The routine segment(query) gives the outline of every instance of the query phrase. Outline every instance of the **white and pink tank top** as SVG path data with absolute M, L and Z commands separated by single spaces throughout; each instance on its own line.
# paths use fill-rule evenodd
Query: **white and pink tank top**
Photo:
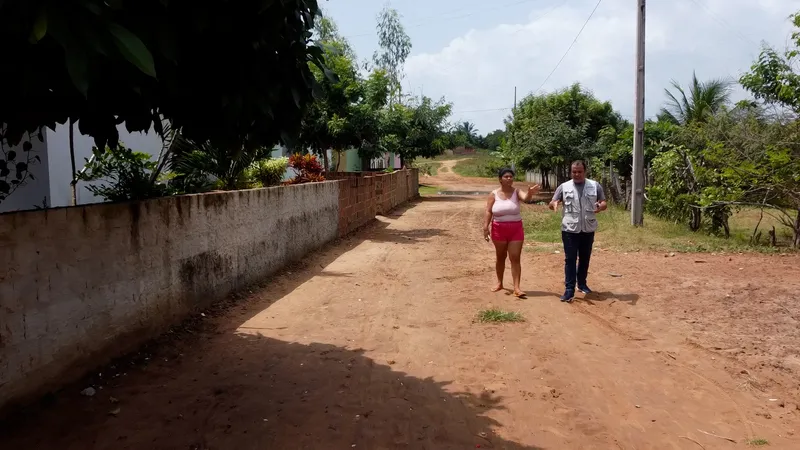
M 495 201 L 492 208 L 492 212 L 493 220 L 497 222 L 514 222 L 523 221 L 520 212 L 520 206 L 516 188 L 510 199 L 501 199 L 498 194 L 499 190 L 494 191 Z

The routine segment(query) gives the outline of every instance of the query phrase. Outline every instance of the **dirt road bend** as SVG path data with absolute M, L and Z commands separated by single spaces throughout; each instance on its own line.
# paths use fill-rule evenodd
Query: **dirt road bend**
M 593 286 L 598 296 L 569 305 L 559 302 L 563 260 L 561 255 L 525 252 L 522 279 L 529 298 L 520 300 L 503 293 L 490 293 L 493 276 L 493 248 L 480 237 L 483 198 L 443 196 L 423 199 L 382 218 L 366 229 L 289 269 L 228 309 L 206 317 L 197 329 L 154 350 L 131 367 L 117 367 L 93 398 L 81 397 L 78 386 L 59 395 L 52 404 L 7 421 L 0 432 L 0 448 L 7 449 L 413 449 L 744 449 L 748 442 L 768 442 L 771 448 L 800 448 L 796 387 L 776 376 L 758 389 L 743 383 L 743 363 L 707 348 L 653 303 L 689 293 L 684 277 L 737 277 L 736 261 L 723 260 L 709 273 L 675 273 L 673 289 L 665 285 L 663 254 L 622 256 L 600 251 L 593 260 Z M 520 313 L 527 319 L 523 323 L 490 325 L 473 322 L 477 312 L 490 306 Z M 609 270 L 625 274 L 624 278 L 607 277 Z

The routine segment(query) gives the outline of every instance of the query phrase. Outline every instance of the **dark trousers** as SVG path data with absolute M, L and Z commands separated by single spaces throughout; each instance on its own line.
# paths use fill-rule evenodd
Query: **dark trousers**
M 595 232 L 587 233 L 570 233 L 562 231 L 562 239 L 565 255 L 565 286 L 567 290 L 574 290 L 577 282 L 579 286 L 585 286 L 587 281 L 588 272 Z

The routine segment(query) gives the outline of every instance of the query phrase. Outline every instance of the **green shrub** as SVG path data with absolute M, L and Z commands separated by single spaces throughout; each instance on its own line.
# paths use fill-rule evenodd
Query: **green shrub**
M 85 170 L 77 174 L 77 179 L 86 182 L 101 182 L 98 184 L 86 186 L 89 191 L 107 201 L 117 201 L 140 200 L 168 195 L 166 186 L 153 179 L 153 173 L 157 168 L 157 164 L 149 154 L 132 150 L 126 147 L 120 142 L 116 148 L 107 147 L 101 150 L 96 147 L 92 148 L 94 159 L 86 159 Z
M 246 174 L 246 178 L 255 184 L 262 187 L 276 186 L 280 184 L 287 169 L 289 159 L 286 157 L 266 159 L 257 161 L 251 165 Z

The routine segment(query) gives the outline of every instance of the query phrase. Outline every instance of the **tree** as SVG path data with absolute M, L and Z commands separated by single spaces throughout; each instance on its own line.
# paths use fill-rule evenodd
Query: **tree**
M 617 130 L 623 121 L 609 102 L 602 102 L 595 98 L 593 94 L 576 83 L 568 88 L 544 95 L 530 95 L 523 98 L 506 123 L 506 135 L 510 137 L 501 149 L 507 158 L 516 162 L 524 169 L 537 169 L 541 171 L 544 179 L 548 178 L 549 173 L 555 172 L 559 181 L 567 180 L 570 162 L 576 159 L 589 159 L 598 155 L 601 149 L 597 144 L 603 129 L 609 127 Z
M 487 134 L 484 138 L 485 143 L 488 150 L 494 151 L 498 150 L 506 138 L 506 134 L 505 130 L 497 129 Z
M 303 148 L 309 148 L 323 157 L 323 167 L 329 168 L 327 149 L 337 152 L 355 147 L 364 156 L 372 155 L 376 152 L 380 123 L 380 110 L 386 105 L 389 93 L 389 80 L 384 70 L 376 69 L 365 79 L 360 75 L 353 52 L 347 40 L 335 32 L 335 23 L 324 17 L 320 22 L 321 44 L 324 48 L 324 57 L 325 67 L 335 76 L 329 76 L 317 67 L 311 67 L 318 84 L 317 98 L 308 108 L 303 118 L 297 144 Z
M 796 144 L 798 137 L 797 115 L 800 114 L 800 71 L 796 69 L 800 55 L 800 12 L 790 17 L 795 27 L 792 37 L 794 47 L 788 50 L 782 56 L 774 49 L 767 47 L 763 49 L 758 59 L 751 67 L 750 71 L 740 78 L 741 84 L 757 98 L 768 105 L 791 111 L 793 115 L 784 122 L 772 126 L 782 131 L 779 139 L 763 142 L 769 157 L 761 159 L 763 165 L 759 167 L 751 167 L 752 170 L 758 169 L 762 170 L 761 183 L 773 192 L 781 194 L 783 205 L 796 211 L 791 227 L 794 231 L 794 247 L 800 247 L 800 174 L 800 151 Z
M 694 71 L 688 95 L 678 82 L 673 80 L 671 84 L 677 92 L 677 96 L 668 89 L 664 89 L 668 100 L 666 106 L 662 108 L 659 119 L 677 124 L 685 125 L 694 122 L 703 122 L 729 104 L 732 87 L 732 82 L 720 79 L 714 79 L 703 82 L 699 82 Z
M 390 81 L 390 104 L 400 101 L 402 93 L 403 66 L 412 49 L 411 41 L 404 29 L 397 11 L 386 5 L 379 14 L 377 27 L 379 50 L 374 53 L 373 61 L 376 66 L 386 71 Z
M 383 111 L 379 144 L 380 150 L 394 153 L 399 155 L 402 161 L 409 161 L 419 157 L 428 158 L 440 155 L 448 146 L 450 140 L 446 132 L 447 120 L 451 113 L 452 106 L 443 99 L 434 103 L 430 98 L 422 96 L 411 100 L 408 105 L 398 104 L 391 105 Z
M 476 132 L 476 129 L 474 124 L 468 121 L 463 121 L 458 124 L 455 129 L 455 133 L 461 136 L 464 143 L 463 146 L 473 146 L 477 145 L 478 141 L 478 136 Z
M 790 16 L 795 29 L 792 35 L 795 47 L 786 51 L 781 56 L 777 51 L 770 47 L 763 48 L 757 61 L 753 63 L 749 72 L 740 78 L 740 83 L 758 99 L 768 104 L 788 108 L 796 114 L 800 114 L 800 73 L 795 69 L 800 59 L 800 12 Z
M 44 127 L 55 128 L 56 124 L 77 122 L 80 132 L 92 136 L 99 149 L 118 144 L 117 125 L 123 123 L 129 132 L 152 130 L 163 135 L 162 118 L 167 120 L 188 139 L 237 152 L 243 147 L 252 148 L 271 146 L 297 130 L 305 107 L 311 100 L 314 81 L 308 62 L 321 66 L 322 50 L 311 42 L 311 32 L 318 9 L 316 0 L 268 2 L 257 0 L 194 2 L 179 0 L 102 1 L 8 0 L 0 3 L 0 40 L 3 44 L 3 78 L 0 84 L 0 123 L 5 144 L 16 145 L 27 133 L 36 134 Z

